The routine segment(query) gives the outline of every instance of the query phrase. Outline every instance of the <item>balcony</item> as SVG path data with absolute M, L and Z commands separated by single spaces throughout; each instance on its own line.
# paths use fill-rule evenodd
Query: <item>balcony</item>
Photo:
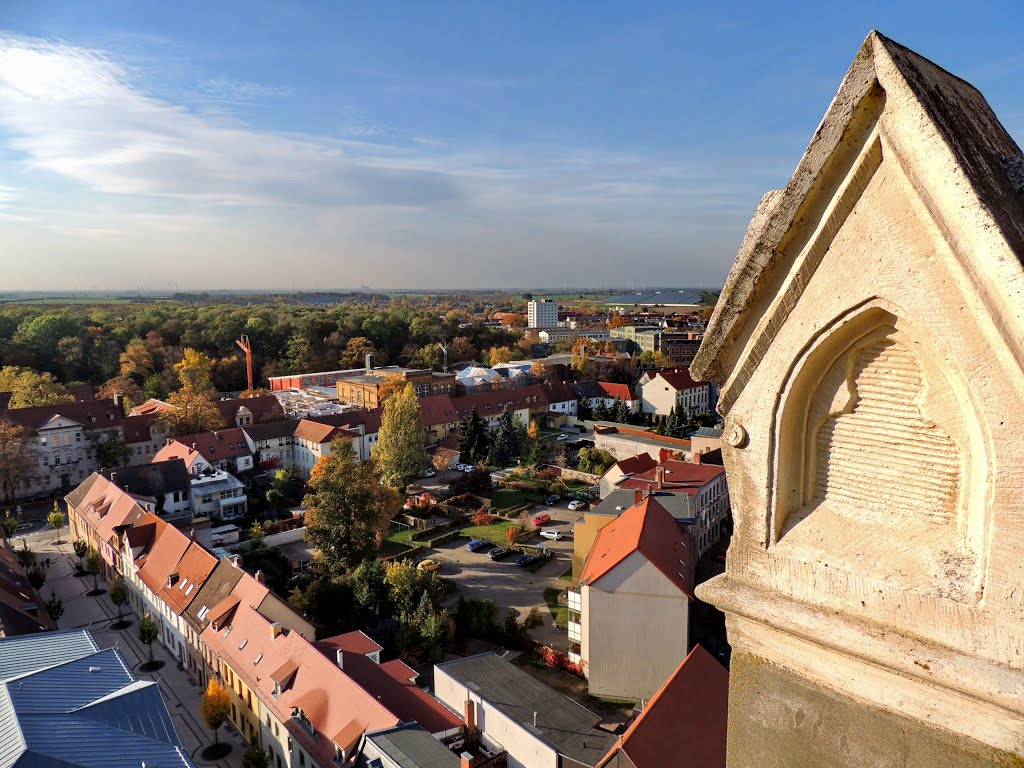
M 568 629 L 568 638 L 570 642 L 581 642 L 581 637 L 582 631 L 581 624 L 578 622 L 570 620 L 567 625 Z
M 570 589 L 567 594 L 568 609 L 577 613 L 577 614 L 582 613 L 582 605 L 581 594 L 579 590 L 572 590 Z

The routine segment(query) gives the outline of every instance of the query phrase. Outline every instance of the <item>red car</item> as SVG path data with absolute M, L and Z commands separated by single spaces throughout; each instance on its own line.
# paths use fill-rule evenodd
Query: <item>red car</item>
M 532 524 L 539 527 L 540 526 L 549 523 L 551 520 L 551 516 L 546 513 L 542 513 L 535 516 L 532 520 Z

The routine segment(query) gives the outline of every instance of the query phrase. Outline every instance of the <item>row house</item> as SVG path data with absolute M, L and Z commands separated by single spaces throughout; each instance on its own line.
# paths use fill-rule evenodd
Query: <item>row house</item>
M 298 467 L 307 479 L 319 459 L 330 454 L 333 441 L 340 438 L 349 439 L 358 458 L 365 461 L 369 454 L 363 454 L 361 440 L 362 436 L 358 429 L 350 429 L 307 419 L 288 419 L 274 422 L 255 425 L 242 429 L 258 469 L 271 470 L 293 466 Z
M 224 398 L 212 402 L 222 419 L 221 427 L 226 428 L 247 426 L 281 420 L 286 416 L 278 399 L 272 395 L 260 395 L 249 398 Z M 169 410 L 173 410 L 175 406 L 165 401 L 153 397 L 129 411 L 128 417 L 147 417 L 158 418 Z
M 691 376 L 688 367 L 670 370 L 652 371 L 643 374 L 638 383 L 643 412 L 666 416 L 673 411 L 686 413 L 687 419 L 700 414 L 711 413 L 713 408 L 711 383 L 696 381 Z
M 123 414 L 119 405 L 114 399 L 102 399 L 0 411 L 0 418 L 25 429 L 30 435 L 30 447 L 35 466 L 33 471 L 24 475 L 13 490 L 12 498 L 6 498 L 7 502 L 47 497 L 57 492 L 68 493 L 99 467 L 98 445 L 122 437 Z
M 641 406 L 641 400 L 630 385 L 622 383 L 595 381 L 585 381 L 572 385 L 579 400 L 586 400 L 592 410 L 603 404 L 607 408 L 614 408 L 620 400 L 627 405 L 631 414 L 639 413 Z
M 575 588 L 568 594 L 570 658 L 583 665 L 591 695 L 636 700 L 649 698 L 675 669 L 688 650 L 689 603 L 693 600 L 695 555 L 692 537 L 657 499 L 647 495 L 599 531 Z
M 253 454 L 245 434 L 240 427 L 192 435 L 178 439 L 170 439 L 156 455 L 152 461 L 162 461 L 177 458 L 184 460 L 190 474 L 194 477 L 217 470 L 234 473 L 246 472 L 254 468 Z
M 105 579 L 112 580 L 115 575 L 121 574 L 121 557 L 122 533 L 147 514 L 147 510 L 130 495 L 102 475 L 94 472 L 81 484 L 65 497 L 68 513 L 68 520 L 72 538 L 84 540 L 100 553 L 103 563 L 101 573 Z
M 143 507 L 151 510 L 163 520 L 176 524 L 190 523 L 193 515 L 190 493 L 191 477 L 183 460 L 177 458 L 168 460 L 100 470 L 102 475 L 130 495 Z

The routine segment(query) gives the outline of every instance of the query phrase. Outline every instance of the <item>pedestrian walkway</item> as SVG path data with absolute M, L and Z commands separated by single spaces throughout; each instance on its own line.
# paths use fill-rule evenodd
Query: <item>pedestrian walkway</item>
M 94 588 L 92 576 L 75 576 L 77 559 L 66 536 L 68 529 L 64 529 L 60 545 L 54 543 L 52 533 L 27 537 L 30 546 L 41 563 L 45 557 L 50 559 L 46 582 L 39 591 L 44 600 L 54 593 L 63 601 L 64 612 L 57 624 L 60 629 L 87 627 L 102 647 L 116 647 L 130 664 L 140 679 L 155 680 L 163 693 L 179 738 L 197 766 L 217 766 L 221 768 L 240 768 L 242 755 L 246 747 L 239 735 L 227 724 L 220 729 L 220 741 L 232 744 L 232 749 L 227 757 L 213 762 L 203 761 L 200 752 L 213 741 L 213 735 L 203 722 L 200 713 L 200 702 L 203 691 L 191 681 L 177 662 L 157 640 L 152 646 L 154 659 L 164 662 L 161 668 L 151 673 L 141 672 L 138 667 L 149 659 L 147 647 L 138 640 L 138 618 L 126 612 L 130 626 L 121 630 L 109 628 L 117 621 L 118 611 L 109 598 L 110 584 L 99 578 L 99 587 L 105 591 L 101 596 L 91 597 L 86 594 Z

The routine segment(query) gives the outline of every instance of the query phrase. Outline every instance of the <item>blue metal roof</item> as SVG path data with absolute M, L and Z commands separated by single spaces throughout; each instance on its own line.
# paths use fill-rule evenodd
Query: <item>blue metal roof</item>
M 0 680 L 5 680 L 18 675 L 76 659 L 100 649 L 88 631 L 84 629 L 63 631 L 17 636 L 0 640 Z
M 73 632 L 47 633 L 0 640 L 0 668 L 18 672 L 0 680 L 0 768 L 33 768 L 40 766 L 95 768 L 138 768 L 143 762 L 163 768 L 193 766 L 180 744 L 169 713 L 156 683 L 138 680 L 116 649 L 99 650 L 87 630 Z

